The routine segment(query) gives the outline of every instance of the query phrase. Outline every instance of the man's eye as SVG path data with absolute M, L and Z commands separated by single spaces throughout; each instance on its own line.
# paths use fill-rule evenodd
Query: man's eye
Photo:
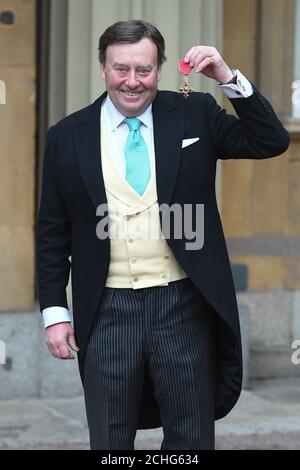
M 138 73 L 142 75 L 146 75 L 150 72 L 149 69 L 140 69 L 139 68 Z
M 126 68 L 122 67 L 115 67 L 115 71 L 117 71 L 119 73 L 125 73 L 126 72 Z

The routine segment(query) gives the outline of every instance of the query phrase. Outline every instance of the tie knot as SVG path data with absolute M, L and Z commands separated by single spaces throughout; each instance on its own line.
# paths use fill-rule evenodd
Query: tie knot
M 134 131 L 139 130 L 139 129 L 141 125 L 141 121 L 137 118 L 126 118 L 125 121 L 126 122 L 128 126 L 130 131 Z

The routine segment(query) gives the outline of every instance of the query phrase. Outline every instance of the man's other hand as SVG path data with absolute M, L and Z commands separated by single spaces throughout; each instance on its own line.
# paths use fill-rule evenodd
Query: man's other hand
M 80 351 L 75 341 L 74 332 L 72 325 L 68 322 L 63 322 L 52 325 L 46 328 L 45 336 L 45 340 L 49 350 L 52 356 L 56 358 L 65 360 L 74 359 L 74 355 L 70 353 L 70 349 L 77 352 Z
M 192 47 L 184 56 L 184 61 L 194 68 L 195 72 L 203 74 L 208 77 L 216 80 L 222 84 L 228 83 L 233 77 L 233 73 L 229 66 L 226 64 L 220 54 L 215 47 L 201 45 Z

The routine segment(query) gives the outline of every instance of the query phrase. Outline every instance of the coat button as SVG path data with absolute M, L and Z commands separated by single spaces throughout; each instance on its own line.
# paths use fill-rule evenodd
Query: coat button
M 139 278 L 138 277 L 134 277 L 133 280 L 134 283 L 138 282 Z

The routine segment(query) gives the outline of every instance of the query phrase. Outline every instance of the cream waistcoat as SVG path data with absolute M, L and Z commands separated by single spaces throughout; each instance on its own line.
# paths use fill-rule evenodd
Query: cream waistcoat
M 154 286 L 166 285 L 171 281 L 179 280 L 187 276 L 178 263 L 167 244 L 161 232 L 159 217 L 159 210 L 156 187 L 155 168 L 152 172 L 150 181 L 144 194 L 140 197 L 121 175 L 115 165 L 111 156 L 106 126 L 101 113 L 101 162 L 108 206 L 111 248 L 109 269 L 106 286 L 117 288 L 144 288 Z

